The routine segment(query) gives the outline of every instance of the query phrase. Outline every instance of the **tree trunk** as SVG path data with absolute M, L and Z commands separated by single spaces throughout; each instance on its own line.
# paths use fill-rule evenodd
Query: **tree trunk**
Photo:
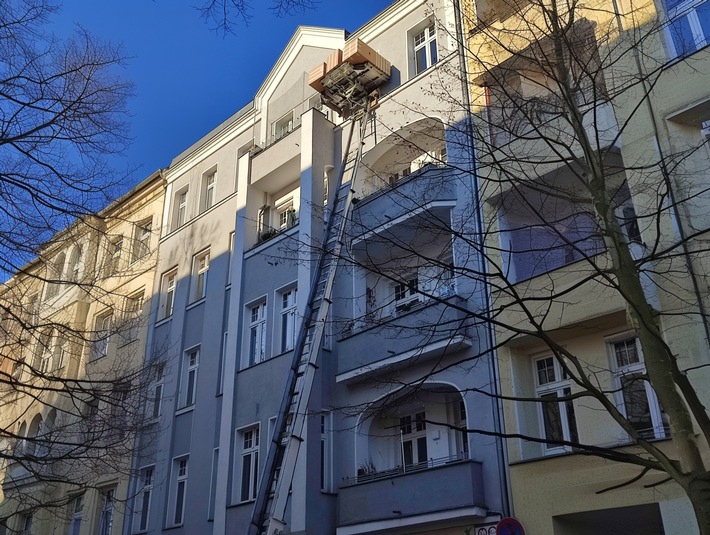
M 702 476 L 690 478 L 684 487 L 693 507 L 697 521 L 700 535 L 710 535 L 710 474 L 706 473 Z

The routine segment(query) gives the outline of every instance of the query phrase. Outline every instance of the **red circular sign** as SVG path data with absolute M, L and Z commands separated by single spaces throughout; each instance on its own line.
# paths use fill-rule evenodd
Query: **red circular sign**
M 521 523 L 517 519 L 509 517 L 505 517 L 499 521 L 496 527 L 497 535 L 525 535 L 525 531 Z

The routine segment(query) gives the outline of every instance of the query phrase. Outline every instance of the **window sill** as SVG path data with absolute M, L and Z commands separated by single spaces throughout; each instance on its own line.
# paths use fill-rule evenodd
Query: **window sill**
M 168 323 L 172 320 L 173 316 L 172 313 L 171 315 L 161 319 L 156 322 L 154 326 L 157 327 Z
M 252 500 L 242 501 L 228 505 L 227 504 L 227 509 L 232 508 L 240 507 L 241 506 L 252 505 L 257 500 L 253 499 Z
M 162 530 L 165 531 L 181 528 L 184 526 L 184 523 L 179 523 L 181 524 L 176 524 L 167 526 Z
M 206 297 L 203 297 L 191 303 L 186 307 L 186 310 L 190 310 L 199 306 L 200 305 L 204 304 L 206 300 Z
M 188 413 L 193 411 L 195 407 L 194 403 L 193 405 L 187 406 L 179 409 L 175 411 L 175 416 L 177 416 Z

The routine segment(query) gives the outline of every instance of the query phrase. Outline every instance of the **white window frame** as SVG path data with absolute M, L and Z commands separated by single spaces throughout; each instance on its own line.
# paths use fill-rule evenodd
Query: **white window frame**
M 419 277 L 416 271 L 404 277 L 402 282 L 393 282 L 391 286 L 393 302 L 392 308 L 394 314 L 403 313 L 407 312 L 416 304 L 422 301 L 422 296 L 419 292 Z
M 434 20 L 428 20 L 418 26 L 410 32 L 411 37 L 412 69 L 411 77 L 417 76 L 430 68 L 438 62 L 439 58 L 437 39 L 437 32 Z M 424 63 L 421 68 L 417 60 L 418 51 L 423 51 L 423 55 Z
M 402 466 L 404 471 L 425 468 L 428 466 L 428 445 L 426 415 L 426 411 L 423 409 L 412 413 L 401 415 L 399 417 L 401 456 Z M 411 449 L 412 463 L 406 463 L 407 451 L 407 444 L 411 444 Z M 424 439 L 424 460 L 421 460 L 422 455 L 421 446 L 421 439 Z
M 189 461 L 189 457 L 184 456 L 182 457 L 174 458 L 172 468 L 171 505 L 168 509 L 168 518 L 167 525 L 171 527 L 180 526 L 184 524 L 188 477 Z
M 113 526 L 115 508 L 114 505 L 116 488 L 112 487 L 101 492 L 101 504 L 99 520 L 99 528 L 98 535 L 111 535 Z
M 91 360 L 97 360 L 109 355 L 110 346 L 112 335 L 114 315 L 112 310 L 108 310 L 102 312 L 96 316 L 94 327 L 94 339 L 92 343 L 92 348 Z
M 181 382 L 180 403 L 180 409 L 194 406 L 196 399 L 196 394 L 200 356 L 200 345 L 185 349 L 183 361 L 183 373 Z
M 133 533 L 142 533 L 148 530 L 150 519 L 150 512 L 153 490 L 155 474 L 155 465 L 150 465 L 139 468 L 140 480 L 142 486 L 135 499 L 134 510 L 134 516 Z
M 532 363 L 536 392 L 536 398 L 565 397 L 571 395 L 571 382 L 557 358 L 552 355 L 547 354 L 533 359 Z M 562 401 L 556 403 L 561 429 L 561 436 L 556 439 L 574 442 L 578 441 L 578 430 L 575 407 L 572 401 Z M 547 428 L 547 416 L 546 409 L 555 402 L 540 402 L 538 406 L 538 415 L 541 437 L 546 440 L 548 439 L 555 440 L 557 437 L 548 437 Z M 563 445 L 545 442 L 544 447 L 545 454 L 552 454 L 571 450 Z M 545 381 L 541 381 L 541 374 L 545 376 Z M 573 420 L 570 419 L 570 409 Z
M 20 535 L 32 535 L 33 513 L 31 512 L 22 515 L 21 518 Z
M 149 255 L 150 251 L 150 245 L 152 233 L 152 218 L 148 218 L 135 224 L 134 229 L 134 236 L 132 256 L 132 262 L 135 262 Z
M 161 282 L 162 306 L 162 313 L 160 319 L 164 319 L 172 316 L 175 306 L 175 302 L 177 278 L 177 267 L 163 274 Z
M 202 189 L 201 212 L 202 213 L 210 209 L 215 205 L 216 199 L 216 185 L 217 169 L 216 166 L 203 174 L 202 179 Z
M 297 306 L 298 308 L 297 287 L 295 286 L 282 290 L 278 293 L 278 297 L 281 307 L 279 320 L 280 332 L 280 340 L 279 344 L 281 352 L 291 351 L 295 347 L 298 325 Z
M 267 338 L 267 303 L 266 299 L 262 299 L 247 306 L 247 333 L 246 338 L 248 362 L 247 365 L 251 366 L 267 360 L 266 344 Z
M 628 418 L 627 403 L 625 396 L 623 379 L 645 375 L 646 369 L 640 341 L 632 332 L 627 334 L 607 339 L 606 342 L 612 369 L 615 392 L 615 403 L 624 416 Z M 664 424 L 664 414 L 661 409 L 657 396 L 649 381 L 644 379 L 639 379 L 643 385 L 649 412 L 651 427 L 636 430 L 643 439 L 661 439 L 669 436 L 668 423 Z M 628 344 L 632 342 L 636 352 L 637 361 L 621 364 L 618 361 L 616 349 L 621 344 Z
M 174 200 L 173 229 L 173 231 L 183 226 L 187 223 L 187 211 L 189 195 L 189 187 L 183 187 L 175 193 Z
M 210 263 L 210 249 L 205 249 L 193 257 L 192 278 L 192 285 L 191 296 L 193 302 L 206 298 L 206 293 Z
M 108 247 L 106 260 L 104 266 L 104 277 L 109 277 L 114 276 L 119 272 L 121 265 L 121 259 L 123 252 L 123 246 L 124 238 L 122 235 L 113 238 L 109 240 L 109 247 Z
M 666 17 L 668 22 L 666 26 L 666 38 L 670 54 L 673 58 L 689 56 L 707 45 L 710 41 L 710 28 L 707 36 L 704 32 L 697 11 L 698 8 L 705 4 L 706 0 L 690 0 L 681 2 L 671 8 L 665 7 L 666 11 Z M 682 20 L 687 18 L 687 23 L 689 27 L 693 41 L 691 50 L 678 50 L 673 37 L 674 31 L 673 27 L 674 23 Z
M 73 498 L 70 503 L 70 523 L 68 533 L 68 535 L 79 535 L 84 514 L 84 494 L 80 494 Z
M 275 142 L 285 137 L 292 132 L 295 128 L 294 110 L 291 110 L 272 123 L 271 133 L 272 135 L 272 142 Z
M 144 302 L 145 294 L 143 289 L 126 296 L 124 303 L 124 317 L 122 333 L 125 345 L 136 340 L 139 338 L 139 331 L 141 324 L 142 311 Z
M 157 378 L 149 385 L 145 415 L 147 421 L 157 421 L 160 417 L 162 413 L 162 404 L 164 384 L 164 369 L 162 365 L 157 365 Z
M 239 446 L 238 452 L 239 458 L 236 464 L 240 472 L 240 476 L 237 480 L 238 486 L 236 490 L 238 498 L 238 503 L 244 503 L 252 501 L 256 498 L 256 494 L 258 490 L 259 478 L 259 465 L 260 435 L 260 423 L 241 428 L 237 430 L 237 443 Z M 245 475 L 245 467 L 249 467 L 249 473 Z
M 235 233 L 233 230 L 229 235 L 228 252 L 229 250 L 228 257 L 228 261 L 227 280 L 226 285 L 230 286 L 232 282 L 232 264 L 234 259 L 235 237 Z
M 81 274 L 81 270 L 83 261 L 83 249 L 81 245 L 76 245 L 72 251 L 69 258 L 68 277 L 70 282 L 78 282 Z
M 275 207 L 276 217 L 273 227 L 277 230 L 287 230 L 295 226 L 298 222 L 297 213 L 294 206 L 294 198 L 289 197 Z

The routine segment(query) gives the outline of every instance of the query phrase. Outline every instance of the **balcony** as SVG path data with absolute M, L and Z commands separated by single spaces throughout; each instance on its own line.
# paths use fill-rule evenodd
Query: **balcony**
M 301 150 L 300 143 L 301 139 L 299 126 L 294 129 L 287 133 L 269 146 L 253 156 L 251 164 L 251 184 L 259 190 L 274 193 L 288 186 L 295 178 L 300 176 L 300 156 Z
M 456 203 L 457 196 L 456 189 L 457 179 L 451 169 L 434 163 L 430 163 L 413 173 L 373 193 L 357 203 L 353 212 L 353 226 L 350 232 L 355 236 L 354 242 L 357 243 L 376 234 L 395 232 L 394 227 L 399 227 L 399 231 L 406 227 L 415 229 L 419 227 L 446 229 L 450 227 L 449 209 Z
M 430 461 L 423 466 L 406 470 L 400 467 L 384 472 L 348 479 L 340 489 L 338 497 L 338 531 L 342 528 L 370 522 L 397 521 L 417 515 L 424 515 L 444 511 L 454 511 L 466 509 L 455 513 L 457 519 L 461 520 L 467 516 L 483 516 L 485 512 L 482 471 L 481 463 L 463 459 L 459 455 L 452 457 Z M 358 529 L 351 532 L 364 532 L 368 529 Z
M 406 365 L 457 351 L 472 345 L 472 335 L 465 311 L 457 308 L 466 308 L 466 301 L 456 295 L 443 302 L 426 301 L 413 303 L 409 309 L 401 311 L 387 318 L 370 324 L 365 318 L 358 324 L 353 322 L 353 330 L 348 332 L 345 337 L 338 341 L 338 355 L 337 381 L 351 381 L 371 372 Z M 457 307 L 453 308 L 449 303 Z

